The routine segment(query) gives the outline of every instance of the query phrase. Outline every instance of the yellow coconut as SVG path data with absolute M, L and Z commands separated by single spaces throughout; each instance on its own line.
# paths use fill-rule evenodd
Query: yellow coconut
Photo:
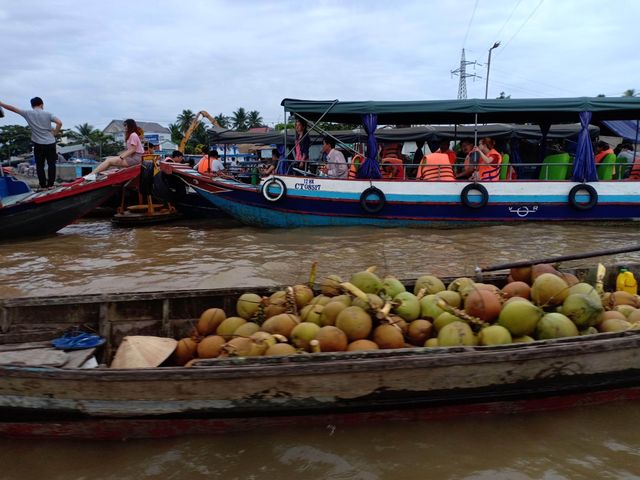
M 270 296 L 266 302 L 266 307 L 264 308 L 264 312 L 265 318 L 267 318 L 283 313 L 287 312 L 287 305 L 286 292 L 282 291 L 277 291 Z
M 179 340 L 175 350 L 173 354 L 173 363 L 180 366 L 184 365 L 195 357 L 197 353 L 197 343 L 193 338 L 187 337 Z
M 370 340 L 366 339 L 361 339 L 352 342 L 347 346 L 347 351 L 363 351 L 378 350 L 379 346 L 374 342 Z
M 390 324 L 382 324 L 375 328 L 373 335 L 373 341 L 382 349 L 388 349 L 403 348 L 405 344 L 403 333 L 400 328 Z
M 341 289 L 340 285 L 342 281 L 340 277 L 336 275 L 330 275 L 322 279 L 320 286 L 321 293 L 328 297 L 333 297 L 338 295 L 341 293 Z
M 296 315 L 284 313 L 268 318 L 262 325 L 262 330 L 272 334 L 279 334 L 289 338 L 290 334 L 294 327 L 300 323 L 300 319 Z
M 232 337 L 234 333 L 239 327 L 247 322 L 244 318 L 238 317 L 229 317 L 220 324 L 216 330 L 216 334 L 224 337 L 228 340 Z
M 543 273 L 534 279 L 531 289 L 531 300 L 537 305 L 543 307 L 561 305 L 569 294 L 569 287 L 565 280 L 552 273 Z
M 347 307 L 338 314 L 336 318 L 335 326 L 341 330 L 346 334 L 349 341 L 359 340 L 368 337 L 372 329 L 372 320 L 370 315 L 365 310 L 360 307 L 352 305 L 353 306 Z
M 333 301 L 325 305 L 320 315 L 319 321 L 321 326 L 334 325 L 338 314 L 343 310 L 348 307 L 344 302 L 338 301 Z
M 477 340 L 468 324 L 465 322 L 456 321 L 446 325 L 438 332 L 438 345 L 441 347 L 464 346 L 473 346 L 477 344 Z
M 306 285 L 301 284 L 293 286 L 293 292 L 296 304 L 299 309 L 310 303 L 314 299 L 314 294 L 311 288 Z
M 262 297 L 254 293 L 246 293 L 240 296 L 236 304 L 236 309 L 237 315 L 248 320 L 257 312 L 262 301 Z
M 319 343 L 320 352 L 325 352 L 346 351 L 349 342 L 346 334 L 340 329 L 334 326 L 327 325 L 320 328 L 315 338 Z
M 217 308 L 209 308 L 202 313 L 196 325 L 196 329 L 200 336 L 206 336 L 214 333 L 222 321 L 225 320 L 226 316 L 225 312 L 221 309 Z
M 238 327 L 233 333 L 234 336 L 249 337 L 254 333 L 260 330 L 260 326 L 256 323 L 252 322 L 246 322 Z
M 297 353 L 296 349 L 292 345 L 285 343 L 278 343 L 271 346 L 265 351 L 264 356 L 280 356 L 293 355 Z
M 200 341 L 197 346 L 197 356 L 200 358 L 215 358 L 220 354 L 222 346 L 227 342 L 222 336 L 216 335 L 209 335 Z

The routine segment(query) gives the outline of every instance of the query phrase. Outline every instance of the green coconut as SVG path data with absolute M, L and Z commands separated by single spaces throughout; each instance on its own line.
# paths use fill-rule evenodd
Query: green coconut
M 357 306 L 365 310 L 371 310 L 369 309 L 375 310 L 380 309 L 384 306 L 384 302 L 380 296 L 370 293 L 366 294 L 368 300 L 366 301 L 359 297 L 355 298 L 352 302 L 352 306 Z
M 456 308 L 460 308 L 462 303 L 462 299 L 461 295 L 457 292 L 449 290 L 445 290 L 438 292 L 434 295 L 438 298 L 440 298 L 446 302 L 450 306 Z
M 521 336 L 533 334 L 539 321 L 545 313 L 541 308 L 522 298 L 523 301 L 515 301 L 504 304 L 498 317 L 498 324 L 504 327 L 510 332 L 512 336 Z M 515 298 L 521 298 L 521 297 L 512 297 Z
M 325 306 L 318 304 L 311 304 L 304 307 L 300 312 L 300 318 L 302 322 L 308 322 L 315 323 L 319 325 L 321 324 L 320 318 Z
M 262 325 L 262 330 L 272 334 L 279 334 L 288 338 L 290 335 L 294 327 L 300 323 L 300 318 L 292 314 L 282 313 L 269 318 Z
M 366 270 L 364 271 L 358 272 L 352 275 L 349 282 L 354 285 L 358 288 L 365 293 L 372 293 L 377 294 L 382 287 L 382 282 L 379 277 L 372 272 Z
M 464 346 L 473 346 L 477 344 L 477 340 L 468 324 L 464 322 L 456 321 L 444 326 L 438 333 L 438 345 L 441 347 Z
M 512 336 L 509 330 L 500 325 L 492 325 L 482 329 L 478 334 L 478 341 L 479 345 L 488 346 L 493 345 L 508 344 L 512 343 Z
M 452 281 L 448 286 L 447 290 L 456 292 L 461 293 L 462 290 L 473 286 L 475 282 L 470 278 L 464 277 L 460 277 Z
M 260 330 L 260 325 L 254 322 L 246 322 L 238 327 L 233 333 L 234 336 L 249 337 Z
M 582 282 L 569 286 L 568 296 L 574 294 L 578 293 L 587 295 L 593 299 L 597 301 L 601 302 L 601 297 L 597 290 L 591 285 L 587 283 Z
M 332 301 L 332 297 L 326 296 L 322 294 L 321 294 L 314 297 L 310 304 L 315 305 L 325 305 L 331 301 Z
M 310 303 L 314 299 L 314 294 L 311 288 L 306 285 L 300 284 L 292 287 L 295 300 L 296 304 L 299 309 Z
M 421 306 L 419 301 L 414 294 L 405 291 L 400 293 L 393 298 L 393 302 L 396 304 L 393 308 L 393 312 L 408 321 L 413 321 L 421 316 Z
M 437 348 L 439 347 L 439 343 L 437 338 L 429 338 L 431 339 L 427 339 L 424 345 L 424 347 L 431 348 Z
M 589 327 L 594 326 L 598 323 L 600 314 L 604 311 L 604 309 L 599 298 L 596 300 L 588 294 L 577 293 L 567 296 L 562 305 L 561 312 L 569 318 L 581 330 Z
M 544 307 L 549 306 L 556 306 L 562 304 L 568 295 L 569 293 L 569 287 L 565 280 L 552 273 L 541 273 L 533 282 L 531 289 L 531 299 L 536 305 Z
M 267 318 L 283 313 L 287 312 L 287 300 L 285 291 L 276 291 L 268 298 L 264 311 L 265 318 Z
M 397 295 L 402 292 L 406 291 L 405 287 L 396 277 L 388 276 L 383 279 L 382 286 L 380 291 L 380 295 L 385 296 L 392 299 Z
M 333 301 L 324 306 L 320 315 L 319 321 L 321 326 L 334 325 L 338 314 L 343 310 L 348 307 L 344 302 L 337 301 Z
M 423 289 L 425 289 L 427 294 L 434 294 L 441 291 L 445 290 L 446 288 L 444 284 L 440 279 L 435 276 L 431 275 L 424 275 L 419 277 L 416 281 L 414 288 L 414 294 L 416 295 Z
M 576 326 L 567 316 L 560 313 L 552 312 L 544 315 L 537 324 L 536 331 L 536 337 L 541 340 L 575 336 L 580 335 Z
M 216 330 L 216 334 L 225 338 L 229 339 L 240 326 L 247 322 L 244 318 L 240 317 L 229 317 L 222 321 Z
M 512 338 L 512 342 L 515 343 L 530 343 L 535 341 L 535 339 L 530 336 L 526 335 L 522 335 L 524 336 L 514 337 Z
M 236 311 L 238 316 L 246 319 L 247 320 L 251 319 L 256 312 L 257 312 L 263 298 L 256 294 L 252 293 L 245 293 L 240 296 L 236 304 Z
M 445 311 L 436 304 L 441 299 L 434 294 L 430 294 L 425 296 L 419 300 L 421 312 L 420 313 L 420 317 L 429 320 L 434 320 Z
M 302 322 L 294 327 L 290 334 L 291 343 L 296 347 L 310 352 L 310 347 L 309 342 L 315 338 L 321 327 L 317 324 L 309 322 Z
M 443 312 L 434 320 L 433 324 L 436 331 L 438 332 L 445 326 L 451 323 L 458 321 L 463 321 L 462 319 L 449 312 Z
M 356 306 L 350 306 L 343 310 L 337 315 L 335 325 L 346 334 L 349 341 L 352 341 L 367 338 L 371 332 L 373 324 L 371 317 L 363 308 Z

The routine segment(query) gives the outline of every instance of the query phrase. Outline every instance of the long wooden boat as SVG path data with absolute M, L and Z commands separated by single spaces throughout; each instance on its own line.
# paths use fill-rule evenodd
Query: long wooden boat
M 72 182 L 60 185 L 50 190 L 35 192 L 23 182 L 9 176 L 0 176 L 0 193 L 4 192 L 0 197 L 0 240 L 5 240 L 29 236 L 37 236 L 51 234 L 58 231 L 102 204 L 118 191 L 122 186 L 137 178 L 140 170 L 139 165 L 124 169 L 108 171 L 97 181 L 88 181 L 81 177 Z
M 241 357 L 200 361 L 193 368 L 165 367 L 146 369 L 84 368 L 0 365 L 0 436 L 59 436 L 114 438 L 168 436 L 195 433 L 216 433 L 267 426 L 299 424 L 303 415 L 305 425 L 338 425 L 356 421 L 409 419 L 441 419 L 452 415 L 523 412 L 640 398 L 640 330 L 631 330 L 620 333 L 604 333 L 586 336 L 489 347 L 415 348 L 361 352 L 320 353 L 280 357 Z M 98 333 L 107 339 L 101 362 L 107 360 L 126 334 L 184 336 L 204 309 L 217 306 L 231 312 L 238 295 L 250 289 L 216 289 L 212 290 L 85 295 L 0 300 L 0 353 L 15 349 L 17 343 L 48 341 L 70 327 L 81 327 Z M 260 295 L 276 289 L 251 289 Z M 498 284 L 505 277 L 491 277 Z
M 565 99 L 475 100 L 406 102 L 327 102 L 284 99 L 282 103 L 288 113 L 310 121 L 333 121 L 353 124 L 367 122 L 371 133 L 367 138 L 368 154 L 354 179 L 335 179 L 317 176 L 274 175 L 263 180 L 260 185 L 252 186 L 230 178 L 202 175 L 192 169 L 173 172 L 211 203 L 246 224 L 267 227 L 337 226 L 342 225 L 412 226 L 464 225 L 484 223 L 547 221 L 631 221 L 640 218 L 640 191 L 637 180 L 613 180 L 614 164 L 596 166 L 591 146 L 589 123 L 613 119 L 640 119 L 640 99 L 569 98 Z M 582 126 L 578 135 L 578 149 L 572 162 L 554 166 L 538 164 L 536 169 L 563 169 L 558 180 L 521 177 L 514 180 L 488 181 L 425 181 L 412 178 L 382 178 L 377 160 L 377 139 L 374 128 L 378 124 L 477 124 L 504 122 L 539 123 L 543 145 L 551 123 L 565 124 L 580 121 Z M 512 142 L 511 166 L 522 171 L 529 166 L 517 162 L 517 144 Z M 412 140 L 433 138 L 433 132 L 426 130 Z M 283 138 L 286 149 L 288 140 L 285 134 Z M 449 133 L 441 138 L 451 138 Z

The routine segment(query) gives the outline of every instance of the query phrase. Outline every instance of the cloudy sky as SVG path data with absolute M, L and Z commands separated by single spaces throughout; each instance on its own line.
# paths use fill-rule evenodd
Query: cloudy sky
M 111 119 L 131 118 L 168 124 L 184 109 L 229 115 L 239 107 L 260 111 L 266 124 L 283 121 L 282 98 L 372 100 L 456 99 L 459 79 L 450 73 L 459 67 L 461 51 L 464 46 L 467 59 L 482 65 L 466 67 L 482 79 L 467 78 L 468 97 L 484 98 L 488 49 L 498 40 L 502 45 L 492 52 L 489 98 L 495 98 L 503 91 L 514 98 L 620 95 L 629 88 L 640 92 L 640 60 L 637 54 L 636 24 L 640 15 L 639 0 L 403 0 L 251 1 L 181 0 L 94 1 L 50 0 L 0 0 L 0 101 L 27 108 L 29 98 L 38 94 L 45 100 L 45 108 L 60 117 L 66 129 L 85 122 L 102 129 Z M 20 117 L 8 112 L 0 125 L 24 123 Z

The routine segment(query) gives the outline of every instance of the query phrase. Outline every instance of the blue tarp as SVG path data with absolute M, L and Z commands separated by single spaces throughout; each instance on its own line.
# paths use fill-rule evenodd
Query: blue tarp
M 626 140 L 630 141 L 635 142 L 637 138 L 640 138 L 640 133 L 638 130 L 638 120 L 606 120 L 601 123 L 618 136 L 619 136 Z

